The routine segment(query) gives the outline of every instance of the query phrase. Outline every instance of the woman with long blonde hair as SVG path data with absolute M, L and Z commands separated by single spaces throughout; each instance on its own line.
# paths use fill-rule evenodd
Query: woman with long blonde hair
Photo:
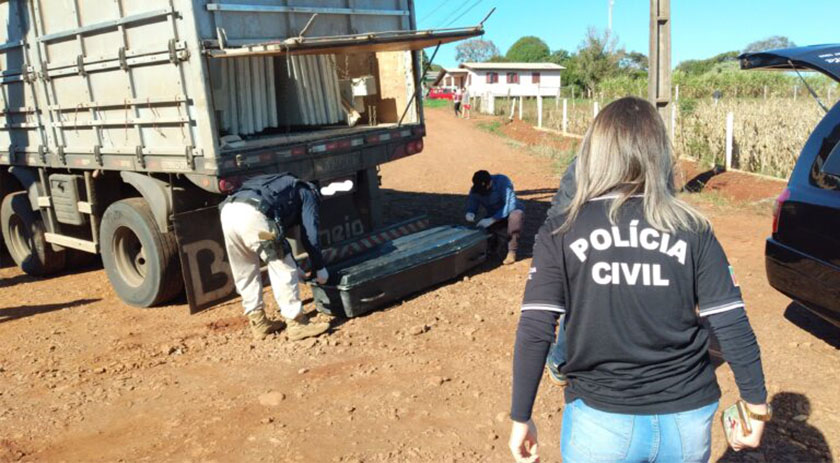
M 709 461 L 711 426 L 721 393 L 708 355 L 709 326 L 718 338 L 748 409 L 754 416 L 751 434 L 736 433 L 732 443 L 735 450 L 759 445 L 765 419 L 769 418 L 760 354 L 734 274 L 707 218 L 675 196 L 674 160 L 664 124 L 654 107 L 645 100 L 629 97 L 610 103 L 597 117 L 583 140 L 575 171 L 576 192 L 565 212 L 547 221 L 538 234 L 519 321 L 514 358 L 510 448 L 517 461 L 537 461 L 537 429 L 530 416 L 558 316 L 564 315 L 567 357 L 561 371 L 567 380 L 561 446 L 564 462 L 611 461 Z

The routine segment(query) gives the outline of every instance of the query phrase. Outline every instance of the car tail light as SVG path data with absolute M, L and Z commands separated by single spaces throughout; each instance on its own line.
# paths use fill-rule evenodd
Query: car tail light
M 773 212 L 773 216 L 772 233 L 776 234 L 778 230 L 780 216 L 783 204 L 790 198 L 790 189 L 785 187 L 785 190 L 779 195 L 774 204 Z

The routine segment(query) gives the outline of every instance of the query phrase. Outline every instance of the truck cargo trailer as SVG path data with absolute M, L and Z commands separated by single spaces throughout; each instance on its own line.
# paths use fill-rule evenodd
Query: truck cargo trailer
M 482 26 L 418 32 L 412 0 L 113 0 L 10 0 L 0 3 L 0 16 L 7 26 L 0 34 L 0 120 L 0 230 L 12 259 L 29 275 L 48 275 L 76 265 L 99 253 L 116 294 L 130 306 L 149 307 L 169 301 L 185 289 L 193 312 L 217 303 L 235 293 L 218 220 L 218 204 L 248 176 L 289 171 L 322 187 L 321 240 L 329 261 L 333 264 L 424 228 L 422 220 L 391 228 L 383 224 L 377 165 L 422 152 L 425 132 L 420 91 L 420 49 L 483 34 Z

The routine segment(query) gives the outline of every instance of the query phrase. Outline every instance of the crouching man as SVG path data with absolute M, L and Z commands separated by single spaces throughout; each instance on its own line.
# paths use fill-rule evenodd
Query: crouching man
M 302 275 L 286 241 L 286 232 L 296 226 L 303 227 L 300 234 L 318 283 L 323 285 L 328 279 L 328 273 L 323 262 L 318 240 L 319 207 L 320 199 L 316 186 L 285 173 L 261 175 L 249 179 L 221 205 L 221 222 L 228 256 L 237 291 L 242 296 L 242 302 L 252 333 L 256 339 L 264 339 L 267 335 L 281 330 L 287 325 L 287 336 L 291 341 L 321 335 L 329 329 L 329 323 L 310 323 L 303 312 L 299 293 L 298 282 Z M 261 260 L 267 264 L 269 279 L 280 313 L 286 322 L 270 320 L 266 315 L 262 295 Z
M 508 246 L 508 253 L 502 264 L 508 265 L 515 262 L 519 239 L 524 221 L 523 204 L 517 199 L 513 185 L 510 179 L 502 174 L 491 175 L 487 170 L 480 170 L 474 173 L 472 180 L 473 185 L 468 196 L 466 212 L 466 219 L 469 223 L 475 221 L 479 207 L 484 207 L 486 217 L 478 222 L 478 226 L 486 229 L 498 222 L 507 221 Z

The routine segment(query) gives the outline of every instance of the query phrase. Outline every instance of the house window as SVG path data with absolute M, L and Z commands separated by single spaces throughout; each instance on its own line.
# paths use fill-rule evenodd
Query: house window
M 539 72 L 533 72 L 532 75 L 532 83 L 535 84 L 539 84 L 540 82 L 540 77 L 541 77 Z
M 486 74 L 486 83 L 498 83 L 498 73 L 494 72 L 490 72 Z
M 507 83 L 514 84 L 518 84 L 519 82 L 519 78 L 518 73 L 512 72 L 508 73 L 507 73 L 506 77 L 507 79 Z

